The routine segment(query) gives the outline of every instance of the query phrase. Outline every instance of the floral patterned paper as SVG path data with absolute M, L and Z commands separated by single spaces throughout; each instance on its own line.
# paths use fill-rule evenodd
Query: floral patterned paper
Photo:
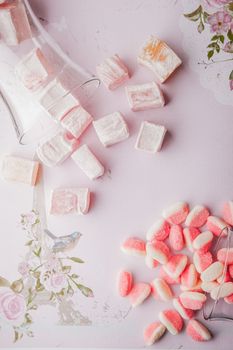
M 77 275 L 75 265 L 84 263 L 84 261 L 78 257 L 67 254 L 63 252 L 54 253 L 45 242 L 39 215 L 34 209 L 30 213 L 21 215 L 21 225 L 27 239 L 26 244 L 28 251 L 24 260 L 18 264 L 19 279 L 12 282 L 0 276 L 0 320 L 3 326 L 7 324 L 13 329 L 15 342 L 19 340 L 25 335 L 32 337 L 34 336 L 31 326 L 33 322 L 33 317 L 40 305 L 48 304 L 57 308 L 61 324 L 91 324 L 90 320 L 82 315 L 79 311 L 74 308 L 72 300 L 74 296 L 78 298 L 77 291 L 86 297 L 93 297 L 92 290 L 79 282 L 79 275 Z
M 233 1 L 227 0 L 204 0 L 202 1 L 193 0 L 183 2 L 184 13 L 181 19 L 181 27 L 184 37 L 184 47 L 189 55 L 190 66 L 195 70 L 199 72 L 203 85 L 213 90 L 217 99 L 223 103 L 233 105 Z

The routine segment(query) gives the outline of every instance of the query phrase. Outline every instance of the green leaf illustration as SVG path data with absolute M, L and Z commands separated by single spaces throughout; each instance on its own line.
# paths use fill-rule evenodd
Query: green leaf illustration
M 231 41 L 233 41 L 233 34 L 231 30 L 229 30 L 227 34 L 228 39 Z
M 11 285 L 9 281 L 4 278 L 0 276 L 0 287 L 10 287 L 10 285 Z
M 219 35 L 219 40 L 222 42 L 220 43 L 224 43 L 225 38 L 224 35 Z
M 14 342 L 15 344 L 18 340 L 22 339 L 23 336 L 24 335 L 16 330 L 14 332 Z
M 186 14 L 183 15 L 188 19 L 192 21 L 197 21 L 200 17 L 202 13 L 202 6 L 200 5 L 196 10 L 190 13 Z
M 199 33 L 203 33 L 202 32 L 204 29 L 204 25 L 202 21 L 201 20 L 197 28 L 197 29 Z
M 214 51 L 212 50 L 210 51 L 209 51 L 207 55 L 209 60 L 210 60 L 210 58 L 214 55 Z
M 28 246 L 31 246 L 33 242 L 33 240 L 31 240 L 25 243 L 27 244 L 24 245 Z
M 63 265 L 62 270 L 64 273 L 69 273 L 71 270 L 71 266 L 64 266 Z
M 211 41 L 217 41 L 219 37 L 218 35 L 214 35 L 211 39 Z
M 79 263 L 83 263 L 85 262 L 81 259 L 76 257 L 69 257 L 68 259 L 74 262 Z
M 232 70 L 229 76 L 229 80 L 233 80 L 233 70 Z
M 94 296 L 93 291 L 89 288 L 81 284 L 77 284 L 77 286 L 84 296 L 88 297 L 92 297 Z
M 203 19 L 205 23 L 208 23 L 208 17 L 210 16 L 205 10 L 203 13 Z

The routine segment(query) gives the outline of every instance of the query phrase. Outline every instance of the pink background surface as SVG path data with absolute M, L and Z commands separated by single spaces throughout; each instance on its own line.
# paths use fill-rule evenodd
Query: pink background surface
M 107 169 L 111 170 L 111 176 L 94 182 L 89 181 L 69 159 L 61 168 L 45 169 L 45 178 L 47 201 L 52 188 L 62 186 L 89 186 L 94 195 L 91 211 L 86 217 L 48 218 L 49 228 L 60 234 L 68 233 L 77 227 L 85 234 L 77 248 L 77 254 L 87 262 L 80 272 L 87 284 L 93 288 L 97 302 L 101 305 L 106 301 L 110 306 L 107 312 L 102 311 L 98 322 L 91 327 L 58 327 L 45 309 L 35 322 L 35 338 L 22 340 L 20 344 L 12 345 L 9 334 L 1 332 L 0 346 L 45 347 L 143 347 L 142 331 L 146 324 L 156 319 L 158 311 L 168 306 L 152 299 L 129 314 L 125 320 L 117 320 L 114 315 L 117 308 L 125 308 L 128 302 L 122 302 L 116 294 L 115 280 L 118 269 L 124 267 L 131 268 L 137 280 L 150 281 L 158 273 L 148 270 L 140 260 L 124 256 L 120 253 L 119 246 L 126 236 L 132 235 L 144 237 L 145 232 L 155 219 L 159 217 L 163 208 L 177 200 L 185 200 L 192 204 L 206 204 L 214 213 L 219 214 L 223 200 L 232 199 L 233 171 L 233 127 L 232 108 L 219 104 L 210 92 L 201 87 L 198 78 L 189 68 L 187 62 L 188 58 L 182 47 L 182 34 L 179 29 L 179 19 L 182 14 L 180 3 L 172 0 L 98 0 L 56 0 L 56 7 L 54 0 L 31 0 L 38 14 L 50 22 L 49 30 L 68 54 L 82 65 L 94 73 L 96 64 L 111 54 L 118 53 L 129 67 L 132 77 L 129 84 L 152 81 L 154 77 L 152 73 L 136 64 L 136 56 L 139 48 L 150 34 L 155 34 L 169 43 L 183 60 L 183 66 L 162 87 L 167 103 L 163 109 L 134 113 L 129 110 L 123 87 L 113 92 L 108 92 L 102 85 L 88 107 L 95 119 L 117 110 L 123 113 L 129 125 L 131 135 L 129 140 L 107 149 L 100 144 L 93 129 L 89 130 L 83 139 L 95 152 Z M 0 204 L 1 215 L 0 224 L 4 229 L 0 253 L 0 275 L 7 275 L 11 278 L 17 278 L 17 264 L 23 254 L 24 240 L 20 231 L 15 229 L 19 213 L 31 210 L 31 190 L 24 186 L 7 184 L 0 180 L 1 195 Z M 207 344 L 195 344 L 183 334 L 175 337 L 168 334 L 154 347 L 176 349 L 180 346 L 187 349 L 203 348 L 208 349 L 223 347 L 227 350 L 231 349 L 233 323 L 211 323 L 210 328 L 215 336 L 214 341 Z M 164 124 L 169 131 L 161 153 L 151 156 L 133 149 L 140 123 L 144 120 Z M 18 154 L 33 154 L 33 147 L 21 147 L 17 145 L 8 120 L 0 113 L 1 124 L 0 133 L 0 144 L 3 151 Z M 81 300 L 80 304 L 89 302 Z

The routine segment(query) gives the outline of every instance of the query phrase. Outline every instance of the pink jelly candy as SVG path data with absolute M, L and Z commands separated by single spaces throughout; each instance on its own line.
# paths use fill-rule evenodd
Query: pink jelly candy
M 145 283 L 138 283 L 134 285 L 129 294 L 129 299 L 132 306 L 133 307 L 135 307 L 139 305 L 144 302 L 145 299 L 150 295 L 151 291 L 151 287 L 149 284 Z
M 175 310 L 169 309 L 171 310 L 165 310 L 160 312 L 159 314 L 159 318 L 161 322 L 173 336 L 177 334 L 182 330 L 183 326 L 183 321 L 179 313 Z
M 223 249 L 219 249 L 217 253 L 217 257 L 218 261 L 222 262 L 223 264 L 225 263 L 229 265 L 233 264 L 233 248 L 229 248 L 229 250 L 226 248 L 221 248 Z
M 118 280 L 118 287 L 119 295 L 123 297 L 127 296 L 131 291 L 132 290 L 133 282 L 133 277 L 131 272 L 127 271 L 122 271 L 119 273 Z
M 145 260 L 145 262 L 148 268 L 149 267 L 151 269 L 152 269 L 156 268 L 159 264 L 160 263 L 151 257 L 152 256 L 146 255 Z
M 189 207 L 187 203 L 183 202 L 178 202 L 176 203 L 175 203 L 163 211 L 163 217 L 171 224 L 180 224 L 184 222 L 189 212 Z
M 206 222 L 207 228 L 208 230 L 212 232 L 215 236 L 220 236 L 221 233 L 223 237 L 224 236 L 227 234 L 227 230 L 226 229 L 228 226 L 228 224 L 221 219 L 215 216 L 209 216 L 207 219 L 207 224 Z
M 194 265 L 195 264 L 189 264 L 185 269 L 181 275 L 181 284 L 190 288 L 194 287 L 196 285 L 198 278 L 198 274 L 196 269 Z
M 170 230 L 170 226 L 168 222 L 167 222 L 163 219 L 159 219 L 151 226 L 147 232 L 146 236 L 147 240 L 151 241 L 152 240 L 154 239 L 162 241 L 166 239 L 168 237 Z
M 182 250 L 184 247 L 184 241 L 183 230 L 181 226 L 179 225 L 172 225 L 170 231 L 169 237 L 169 241 L 170 245 L 173 250 L 178 251 Z
M 207 252 L 210 248 L 212 243 L 213 237 L 213 233 L 210 231 L 205 231 L 201 233 L 193 240 L 192 244 L 195 251 L 196 250 L 203 252 Z
M 187 265 L 188 259 L 186 255 L 178 254 L 180 255 L 175 255 L 171 257 L 164 267 L 165 272 L 171 277 L 174 279 L 178 278 L 182 273 Z
M 209 252 L 203 253 L 198 251 L 194 253 L 193 258 L 193 262 L 195 266 L 197 271 L 200 273 L 201 273 L 205 270 L 212 264 L 213 260 L 212 254 Z
M 188 324 L 186 330 L 187 335 L 188 335 L 195 341 L 201 342 L 204 341 L 209 341 L 211 338 L 212 337 L 208 329 L 202 324 L 198 321 L 194 319 L 193 319 L 188 322 Z
M 146 247 L 147 254 L 151 257 L 157 261 L 162 264 L 166 264 L 167 263 L 170 256 L 170 250 L 169 248 L 164 242 L 160 241 L 154 239 L 153 241 L 149 242 L 147 242 Z
M 216 280 L 216 279 L 222 275 L 224 268 L 224 264 L 221 262 L 217 261 L 213 263 L 210 266 L 202 272 L 200 276 L 202 281 L 207 282 Z
M 151 285 L 152 289 L 152 293 L 155 298 L 155 299 L 159 299 L 163 301 L 169 301 L 171 298 L 172 300 L 173 295 L 172 291 L 168 284 L 167 285 L 166 281 L 160 278 L 156 278 L 152 281 Z
M 186 245 L 188 249 L 192 252 L 194 251 L 192 244 L 192 243 L 194 240 L 200 233 L 199 229 L 192 227 L 188 227 L 190 228 L 185 228 L 183 229 L 183 233 Z
M 229 201 L 225 203 L 223 207 L 223 218 L 227 224 L 230 224 L 228 225 L 233 226 L 233 201 Z
M 146 243 L 142 239 L 135 237 L 131 237 L 127 239 L 126 239 L 123 244 L 122 243 L 121 249 L 124 253 L 135 256 L 145 256 L 146 254 Z
M 152 345 L 162 337 L 166 330 L 166 328 L 161 322 L 157 321 L 150 324 L 145 328 L 144 333 L 144 339 L 145 343 L 147 346 L 151 346 Z
M 186 308 L 193 310 L 200 310 L 203 306 L 206 300 L 206 298 L 205 294 L 198 292 L 190 291 L 186 291 L 180 294 L 180 300 L 183 306 Z
M 163 279 L 169 284 L 180 284 L 181 280 L 180 282 L 180 277 L 179 277 L 176 279 L 171 278 L 165 271 L 163 267 L 164 266 L 162 266 L 159 271 L 159 277 Z
M 192 318 L 194 314 L 193 310 L 185 308 L 182 303 L 181 304 L 180 298 L 174 298 L 173 301 L 173 305 L 176 310 L 181 316 L 184 319 L 188 320 Z
M 227 297 L 233 294 L 233 282 L 227 282 L 219 285 L 215 288 L 211 290 L 210 295 L 213 300 L 218 300 L 218 299 Z
M 230 264 L 228 267 L 229 274 L 232 280 L 233 278 L 233 264 Z
M 210 215 L 208 210 L 203 206 L 201 205 L 197 205 L 190 211 L 186 219 L 185 224 L 190 227 L 194 227 L 198 228 L 203 226 L 206 222 L 209 215 Z

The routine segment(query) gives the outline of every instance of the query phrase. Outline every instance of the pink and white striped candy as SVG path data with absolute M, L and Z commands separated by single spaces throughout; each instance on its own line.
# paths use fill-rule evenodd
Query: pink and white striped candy
M 187 335 L 188 335 L 195 341 L 201 342 L 202 341 L 209 341 L 211 338 L 212 337 L 208 329 L 202 324 L 198 321 L 194 319 L 193 319 L 188 322 L 188 324 L 186 330 Z
M 175 284 L 180 284 L 180 277 L 179 277 L 176 279 L 171 278 L 164 270 L 163 266 L 162 266 L 159 271 L 159 278 L 160 278 L 164 279 L 167 283 L 172 285 Z
M 173 295 L 172 291 L 168 284 L 163 279 L 159 278 L 155 278 L 152 282 L 151 285 L 152 289 L 152 293 L 155 298 L 163 301 L 168 301 L 172 299 Z
M 202 281 L 199 279 L 198 279 L 196 284 L 192 287 L 188 287 L 184 285 L 181 284 L 180 287 L 181 290 L 185 292 L 186 291 L 201 292 L 202 292 L 202 288 L 201 287 Z
M 175 203 L 163 211 L 163 217 L 171 224 L 180 224 L 184 222 L 189 212 L 189 207 L 187 203 L 183 202 L 177 202 Z
M 179 251 L 183 249 L 185 244 L 184 241 L 183 230 L 181 226 L 179 225 L 172 225 L 170 231 L 169 238 L 169 242 L 172 249 L 176 251 Z
M 209 215 L 210 215 L 208 209 L 201 205 L 197 205 L 190 211 L 186 219 L 185 224 L 190 227 L 194 227 L 198 228 L 203 226 L 206 222 Z
M 225 203 L 223 207 L 223 218 L 227 224 L 230 224 L 228 225 L 233 226 L 233 201 L 229 201 Z
M 186 255 L 178 254 L 180 255 L 175 255 L 171 257 L 164 267 L 165 272 L 171 277 L 174 279 L 178 278 L 182 273 L 187 265 L 188 259 Z
M 198 228 L 190 227 L 189 228 L 185 228 L 183 229 L 183 233 L 186 245 L 188 249 L 192 252 L 194 251 L 193 248 L 192 243 L 196 237 L 200 234 L 200 232 Z
M 117 88 L 121 85 L 127 80 L 129 79 L 129 75 L 128 70 L 124 63 L 123 62 L 117 54 L 116 54 L 111 57 L 107 58 L 100 64 L 96 67 L 97 74 L 103 83 L 109 90 L 113 90 Z
M 173 336 L 177 334 L 182 330 L 183 326 L 183 321 L 179 313 L 175 310 L 169 309 L 170 310 L 165 310 L 160 312 L 159 315 L 159 319 L 161 322 Z
M 179 298 L 174 298 L 173 301 L 173 305 L 176 310 L 181 316 L 183 319 L 188 320 L 192 318 L 194 314 L 193 310 L 189 309 L 186 309 L 182 304 Z
M 131 290 L 131 291 L 128 296 L 132 307 L 135 307 L 143 303 L 149 296 L 151 292 L 151 287 L 149 284 L 145 283 L 138 283 L 136 284 L 135 284 Z
M 122 243 L 121 250 L 125 253 L 134 256 L 145 256 L 146 254 L 146 243 L 142 239 L 135 237 L 131 237 L 127 239 L 126 239 L 123 244 Z
M 150 227 L 146 234 L 146 236 L 147 240 L 152 241 L 150 240 L 156 239 L 162 241 L 166 239 L 169 235 L 170 231 L 170 227 L 169 223 L 165 220 L 163 219 L 159 219 Z
M 207 269 L 202 272 L 200 276 L 202 281 L 205 282 L 213 281 L 217 279 L 218 277 L 222 275 L 224 267 L 223 263 L 222 263 L 218 261 L 213 263 L 207 268 Z
M 145 343 L 147 346 L 151 346 L 152 345 L 162 337 L 166 331 L 166 328 L 161 322 L 157 321 L 150 324 L 145 328 L 144 333 L 144 339 Z
M 218 299 L 227 297 L 233 294 L 233 282 L 227 282 L 218 286 L 211 291 L 210 295 L 213 300 L 217 300 Z
M 156 240 L 154 240 L 150 242 L 147 242 L 146 247 L 146 251 L 148 255 L 157 261 L 162 264 L 166 264 L 167 263 L 170 256 L 170 250 L 169 248 L 164 242 Z
M 213 237 L 213 233 L 210 231 L 205 231 L 201 233 L 193 240 L 192 244 L 194 250 L 197 250 L 205 253 L 206 252 L 210 249 L 212 243 Z
M 228 227 L 228 224 L 221 219 L 215 216 L 209 216 L 207 219 L 207 224 L 206 222 L 207 228 L 208 230 L 212 232 L 215 236 L 219 237 L 221 233 L 223 237 L 227 235 L 227 230 L 224 228 Z
M 224 298 L 224 301 L 229 304 L 233 304 L 233 294 L 230 295 Z
M 194 265 L 195 264 L 189 264 L 185 269 L 181 275 L 181 284 L 190 288 L 194 287 L 196 285 L 198 278 L 198 274 L 196 269 Z
M 233 279 L 233 264 L 230 264 L 228 267 L 228 271 L 231 279 Z
M 152 256 L 146 255 L 145 259 L 145 263 L 148 268 L 152 269 L 156 268 L 159 264 L 160 263 L 151 257 Z
M 80 105 L 74 108 L 65 115 L 61 122 L 61 125 L 67 130 L 76 138 L 78 139 L 84 132 L 92 122 L 93 120 L 92 116 Z
M 227 248 L 223 248 L 219 250 L 218 249 L 217 256 L 218 261 L 222 262 L 224 265 L 225 263 L 229 265 L 233 264 L 233 248 L 229 248 L 229 251 Z
M 189 291 L 185 291 L 180 294 L 180 300 L 183 306 L 186 308 L 193 310 L 200 310 L 203 306 L 206 300 L 206 298 L 205 294 L 199 292 Z
M 201 283 L 201 287 L 203 291 L 209 293 L 214 289 L 219 286 L 219 283 L 215 281 L 212 281 L 208 282 L 203 282 Z
M 193 262 L 195 266 L 197 271 L 200 273 L 201 273 L 205 270 L 212 264 L 213 260 L 212 254 L 209 252 L 204 253 L 199 251 L 198 251 L 194 253 L 193 258 Z
M 118 276 L 118 291 L 120 296 L 123 297 L 127 296 L 131 291 L 132 290 L 133 282 L 133 277 L 131 272 L 127 271 L 120 271 L 120 272 Z
M 229 272 L 227 269 L 224 274 L 224 271 L 223 274 L 217 278 L 217 282 L 220 284 L 231 281 L 231 277 Z

